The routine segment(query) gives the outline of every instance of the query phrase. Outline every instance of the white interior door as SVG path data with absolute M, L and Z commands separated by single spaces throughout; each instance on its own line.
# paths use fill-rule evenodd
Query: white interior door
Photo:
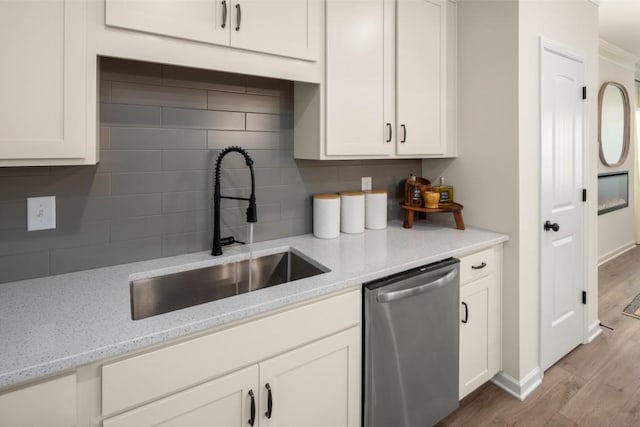
M 541 363 L 544 370 L 551 366 L 580 343 L 583 337 L 584 307 L 582 300 L 584 281 L 585 208 L 582 200 L 583 178 L 583 148 L 585 144 L 584 125 L 584 101 L 581 96 L 584 83 L 584 61 L 555 47 L 550 42 L 542 41 L 541 92 L 541 264 Z

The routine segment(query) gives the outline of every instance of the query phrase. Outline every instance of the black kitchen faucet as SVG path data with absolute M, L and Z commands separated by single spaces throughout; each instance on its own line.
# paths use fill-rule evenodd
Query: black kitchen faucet
M 231 244 L 237 242 L 233 236 L 220 239 L 220 207 L 221 199 L 245 200 L 250 202 L 246 212 L 247 223 L 253 223 L 257 222 L 257 214 L 255 194 L 255 177 L 253 167 L 253 161 L 247 151 L 237 146 L 231 146 L 222 150 L 218 156 L 215 169 L 214 200 L 214 226 L 212 252 L 212 256 L 217 256 L 223 254 L 221 246 Z M 251 175 L 251 193 L 249 198 L 222 196 L 220 189 L 220 168 L 223 158 L 231 152 L 236 152 L 244 156 L 246 164 L 249 167 Z

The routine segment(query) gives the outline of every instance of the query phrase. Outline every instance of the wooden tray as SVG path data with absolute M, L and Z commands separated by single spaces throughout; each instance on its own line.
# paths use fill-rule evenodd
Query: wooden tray
M 399 204 L 404 210 L 404 215 L 403 228 L 412 228 L 414 219 L 415 212 L 436 213 L 451 212 L 453 214 L 456 225 L 456 229 L 460 230 L 464 230 L 465 226 L 462 214 L 463 205 L 454 202 L 450 205 L 437 208 L 429 208 L 409 206 L 402 203 Z

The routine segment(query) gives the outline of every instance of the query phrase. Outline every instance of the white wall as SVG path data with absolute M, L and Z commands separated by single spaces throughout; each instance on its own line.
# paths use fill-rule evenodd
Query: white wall
M 599 84 L 609 81 L 620 83 L 626 88 L 630 99 L 631 113 L 631 145 L 627 159 L 623 164 L 617 167 L 608 167 L 598 160 L 598 173 L 604 173 L 618 171 L 629 171 L 629 207 L 598 216 L 598 263 L 604 262 L 635 246 L 633 205 L 634 161 L 636 150 L 635 137 L 635 106 L 637 93 L 634 80 L 635 66 L 635 58 L 614 46 L 601 42 L 600 55 L 600 63 Z
M 459 130 L 459 158 L 452 160 L 423 160 L 423 175 L 433 182 L 441 173 L 454 185 L 456 200 L 465 205 L 464 216 L 467 224 L 507 233 L 510 237 L 504 252 L 503 307 L 503 372 L 521 384 L 539 367 L 539 282 L 540 213 L 539 76 L 540 36 L 570 47 L 586 57 L 586 80 L 590 96 L 587 101 L 588 187 L 590 194 L 596 195 L 597 147 L 597 129 L 598 7 L 589 0 L 546 1 L 542 0 L 514 1 L 464 0 L 459 2 L 458 110 Z M 597 324 L 597 245 L 596 203 L 591 196 L 587 207 L 589 219 L 588 291 L 592 298 L 588 308 L 589 324 Z

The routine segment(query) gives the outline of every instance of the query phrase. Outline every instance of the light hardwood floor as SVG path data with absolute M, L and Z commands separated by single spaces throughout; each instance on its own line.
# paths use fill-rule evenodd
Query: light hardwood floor
M 522 403 L 490 382 L 463 400 L 459 409 L 441 422 L 440 426 L 640 426 L 640 320 L 620 314 L 622 310 L 640 290 L 640 246 L 636 248 L 601 266 L 599 270 L 599 317 L 602 324 L 612 327 L 614 331 L 602 327 L 602 334 L 588 345 L 580 345 L 545 373 L 543 383 Z

